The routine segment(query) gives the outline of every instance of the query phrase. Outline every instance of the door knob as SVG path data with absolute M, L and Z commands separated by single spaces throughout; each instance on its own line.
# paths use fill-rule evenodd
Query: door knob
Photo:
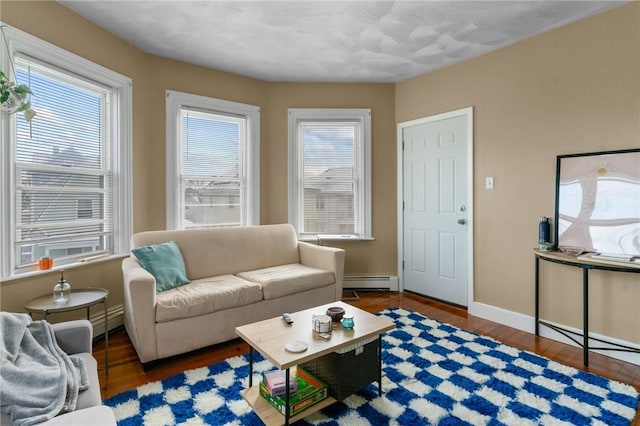
M 458 219 L 457 222 L 458 224 L 462 225 L 466 224 L 466 220 L 461 218 L 462 219 Z

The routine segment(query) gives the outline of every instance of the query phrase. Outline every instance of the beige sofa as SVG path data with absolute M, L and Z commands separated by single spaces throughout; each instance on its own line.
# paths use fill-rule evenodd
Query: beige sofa
M 123 260 L 125 327 L 142 363 L 183 353 L 236 338 L 234 327 L 341 299 L 345 252 L 341 249 L 319 246 L 298 241 L 294 228 L 288 224 L 243 227 L 187 230 L 148 231 L 136 234 L 131 238 L 132 248 L 175 240 L 182 254 L 190 283 L 156 294 L 155 277 L 141 267 L 134 255 Z

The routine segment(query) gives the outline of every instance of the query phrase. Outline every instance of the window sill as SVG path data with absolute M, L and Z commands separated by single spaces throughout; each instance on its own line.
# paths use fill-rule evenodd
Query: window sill
M 122 259 L 129 256 L 128 252 L 127 254 L 117 254 L 102 256 L 92 260 L 77 260 L 67 263 L 56 265 L 49 269 L 43 270 L 37 269 L 37 266 L 32 267 L 34 268 L 23 272 L 17 273 L 11 276 L 2 278 L 2 283 L 18 280 L 37 277 L 46 274 L 63 270 L 66 271 L 79 268 L 88 265 L 92 265 L 106 262 L 117 259 Z
M 315 236 L 301 236 L 297 239 L 300 241 L 314 243 L 320 243 L 324 241 L 341 241 L 339 242 L 348 241 L 373 241 L 376 239 L 372 237 L 360 237 L 351 235 L 329 234 L 323 234 Z

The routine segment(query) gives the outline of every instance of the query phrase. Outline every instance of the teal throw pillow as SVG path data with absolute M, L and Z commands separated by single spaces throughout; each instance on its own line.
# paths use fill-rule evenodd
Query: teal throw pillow
M 153 275 L 156 280 L 156 293 L 164 291 L 190 283 L 186 275 L 185 264 L 180 249 L 175 241 L 169 241 L 171 242 L 139 247 L 131 250 L 142 267 Z

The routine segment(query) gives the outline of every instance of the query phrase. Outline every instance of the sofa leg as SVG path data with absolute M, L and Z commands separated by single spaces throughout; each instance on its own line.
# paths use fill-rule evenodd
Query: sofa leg
M 343 290 L 343 295 L 342 299 L 343 301 L 356 300 L 360 300 L 360 298 L 358 294 L 355 289 L 346 289 L 348 290 Z M 352 293 L 352 297 L 346 297 L 344 296 L 344 292 L 350 292 Z
M 155 361 L 151 361 L 144 363 L 142 363 L 142 367 L 144 372 L 147 372 L 154 368 L 158 364 L 158 360 L 153 360 Z

